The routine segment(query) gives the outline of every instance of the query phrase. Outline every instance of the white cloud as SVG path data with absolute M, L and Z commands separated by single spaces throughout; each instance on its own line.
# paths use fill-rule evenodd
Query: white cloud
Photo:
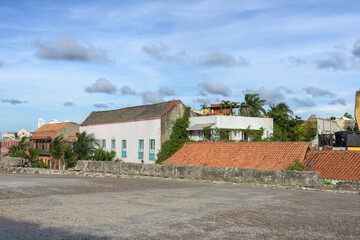
M 210 80 L 204 80 L 198 84 L 201 89 L 206 92 L 212 94 L 218 94 L 224 96 L 228 96 L 230 95 L 232 91 L 227 87 L 223 84 L 218 82 L 219 83 L 214 83 Z
M 229 54 L 218 51 L 214 51 L 204 55 L 200 56 L 198 61 L 199 65 L 204 66 L 221 66 L 229 68 L 232 67 L 241 66 L 245 66 L 249 65 L 250 61 L 244 57 L 240 57 L 238 61 L 234 56 L 233 56 Z
M 168 87 L 160 87 L 158 91 L 158 94 L 161 96 L 172 96 L 176 95 L 174 90 Z
M 91 93 L 96 93 L 96 92 L 100 93 L 115 94 L 117 90 L 116 86 L 114 85 L 109 81 L 103 78 L 99 78 L 101 79 L 97 79 L 96 82 L 89 86 L 85 88 L 85 91 Z
M 164 99 L 155 93 L 150 91 L 145 91 L 147 92 L 142 93 L 142 96 L 143 104 L 152 104 L 162 102 L 164 101 Z
M 80 44 L 74 40 L 69 38 L 59 38 L 53 43 L 42 43 L 36 40 L 35 45 L 38 49 L 35 54 L 39 58 L 45 60 L 53 60 L 72 61 L 95 62 L 109 62 L 108 56 L 106 51 L 102 49 L 96 47 L 91 44 L 83 45 Z

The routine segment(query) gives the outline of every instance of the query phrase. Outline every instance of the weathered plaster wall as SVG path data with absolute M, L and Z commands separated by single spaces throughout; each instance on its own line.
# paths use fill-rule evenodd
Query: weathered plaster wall
M 61 130 L 58 133 L 58 135 L 62 134 L 64 137 L 64 138 L 68 138 L 67 137 L 72 135 L 78 132 L 79 132 L 79 124 L 70 122 L 70 123 Z
M 165 141 L 169 139 L 172 132 L 172 129 L 177 119 L 183 117 L 184 112 L 186 107 L 180 100 L 170 111 L 161 117 L 161 144 L 165 142 Z

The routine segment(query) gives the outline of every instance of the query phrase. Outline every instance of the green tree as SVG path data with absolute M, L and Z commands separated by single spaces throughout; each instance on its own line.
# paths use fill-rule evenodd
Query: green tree
M 353 116 L 350 114 L 346 112 L 345 111 L 344 117 L 351 119 L 353 119 Z
M 297 139 L 296 135 L 294 131 L 297 126 L 303 123 L 303 121 L 297 116 L 293 116 L 293 113 L 289 107 L 284 103 L 280 103 L 276 105 L 270 105 L 270 110 L 266 113 L 269 117 L 273 118 L 274 124 L 274 128 L 273 135 L 271 139 L 273 141 L 297 141 Z
M 106 151 L 101 147 L 96 149 L 93 156 L 92 157 L 93 160 L 98 161 L 113 161 L 115 160 L 116 152 L 114 151 L 108 152 L 110 151 Z
M 225 109 L 224 113 L 225 111 L 225 115 L 230 114 L 226 111 L 228 108 L 232 108 L 231 107 L 230 101 L 229 101 L 224 100 L 220 103 L 221 109 Z
M 240 106 L 239 103 L 240 102 L 232 102 L 230 103 L 231 111 L 231 115 L 234 114 L 234 109 L 236 109 Z
M 294 130 L 295 141 L 309 141 L 313 140 L 316 134 L 317 129 L 317 125 L 309 121 L 308 122 L 301 124 L 297 125 Z
M 8 154 L 9 155 L 12 157 L 19 157 L 28 159 L 28 151 L 32 146 L 31 142 L 29 142 L 27 137 L 23 137 L 19 142 L 17 146 L 13 145 L 8 148 L 9 151 Z
M 246 105 L 250 106 L 250 116 L 254 116 L 255 117 L 261 116 L 261 113 L 265 114 L 264 113 L 266 112 L 264 108 L 263 109 L 264 104 L 265 106 L 266 100 L 262 99 L 260 99 L 259 94 L 246 94 L 244 100 L 245 101 L 240 104 L 242 105 Z
M 77 133 L 77 141 L 75 144 L 75 149 L 76 159 L 79 160 L 86 160 L 91 159 L 91 157 L 93 154 L 95 150 L 98 145 L 94 138 L 93 134 L 87 134 L 85 131 L 81 133 Z
M 67 169 L 71 167 L 74 167 L 76 163 L 76 153 L 74 147 L 70 144 L 66 144 L 64 151 L 64 155 L 65 169 Z
M 41 152 L 41 150 L 39 149 L 35 149 L 37 148 L 30 147 L 28 150 L 28 158 L 31 163 L 36 163 L 34 162 L 38 161 L 38 157 Z
M 60 169 L 60 165 L 61 161 L 63 164 L 63 168 L 65 168 L 64 159 L 64 151 L 66 146 L 63 135 L 62 134 L 54 138 L 54 139 L 51 144 L 50 151 L 52 158 L 58 162 L 59 167 Z

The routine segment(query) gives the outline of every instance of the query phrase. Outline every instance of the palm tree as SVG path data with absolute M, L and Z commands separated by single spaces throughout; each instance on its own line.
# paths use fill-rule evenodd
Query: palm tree
M 65 143 L 63 135 L 59 135 L 52 141 L 50 149 L 50 152 L 53 158 L 58 161 L 59 168 L 60 170 L 60 162 L 63 162 L 63 168 L 65 168 L 65 166 L 63 160 L 64 151 L 66 146 L 65 147 Z
M 282 114 L 288 119 L 292 118 L 293 112 L 287 104 L 282 102 L 276 105 L 270 105 L 270 109 L 267 114 L 271 117 L 275 114 L 273 113 L 280 113 Z
M 230 101 L 227 101 L 223 100 L 220 105 L 222 108 L 225 108 L 225 114 L 223 115 L 226 115 L 227 111 L 226 112 L 227 107 L 228 107 L 232 108 L 231 107 Z
M 28 153 L 27 155 L 28 150 L 33 146 L 31 144 L 28 140 L 27 142 L 27 137 L 23 137 L 19 142 L 17 146 L 13 145 L 8 148 L 9 150 L 8 155 L 12 156 L 10 157 L 15 157 L 28 158 Z
M 239 102 L 231 102 L 230 107 L 231 105 L 231 114 L 235 113 L 233 111 L 233 109 L 237 109 L 239 106 Z
M 76 162 L 76 156 L 75 149 L 70 144 L 66 144 L 64 151 L 64 156 L 65 168 L 67 169 L 74 166 Z
M 95 149 L 94 143 L 97 147 L 98 144 L 93 136 L 93 134 L 88 134 L 85 132 L 81 132 L 83 133 L 77 133 L 77 141 L 75 144 L 75 149 L 76 159 L 79 160 L 88 160 L 92 156 Z
M 259 94 L 246 94 L 244 100 L 245 101 L 240 104 L 242 105 L 246 105 L 250 106 L 250 115 L 253 116 L 259 116 L 261 111 L 264 115 L 265 114 L 265 110 L 263 107 L 264 104 L 265 106 L 266 100 L 262 99 L 260 99 Z
M 101 147 L 96 149 L 93 156 L 92 157 L 93 160 L 98 161 L 113 161 L 115 159 L 116 153 L 115 151 L 107 152 L 109 151 L 103 151 L 105 150 Z
M 352 115 L 346 112 L 345 111 L 344 117 L 351 119 L 353 119 Z
M 28 150 L 28 158 L 31 163 L 33 163 L 37 161 L 38 159 L 38 157 L 41 152 L 41 150 L 39 149 L 35 149 L 37 148 L 30 147 Z

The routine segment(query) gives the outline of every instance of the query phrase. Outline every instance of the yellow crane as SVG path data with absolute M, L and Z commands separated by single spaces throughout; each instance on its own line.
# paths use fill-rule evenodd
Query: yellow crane
M 360 91 L 358 91 L 356 92 L 355 105 L 355 117 L 358 129 L 359 132 L 360 130 Z

